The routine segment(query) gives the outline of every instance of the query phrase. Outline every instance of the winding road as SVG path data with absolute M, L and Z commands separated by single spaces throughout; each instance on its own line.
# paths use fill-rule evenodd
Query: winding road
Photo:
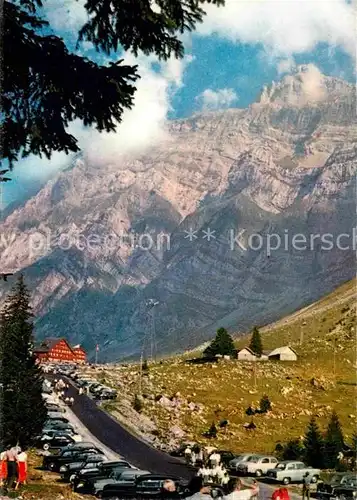
M 95 402 L 85 395 L 78 395 L 78 391 L 72 384 L 70 380 L 66 380 L 70 385 L 68 392 L 74 399 L 74 403 L 71 409 L 76 416 L 93 435 L 108 448 L 122 456 L 134 466 L 144 470 L 149 470 L 154 473 L 173 475 L 188 480 L 194 475 L 195 471 L 180 460 L 173 457 L 152 447 L 132 434 L 124 428 L 113 418 L 97 406 Z
M 69 378 L 65 380 L 69 385 L 68 395 L 74 398 L 74 403 L 71 410 L 78 419 L 88 430 L 92 435 L 106 447 L 121 456 L 133 465 L 143 470 L 150 470 L 152 473 L 172 475 L 189 481 L 195 474 L 195 469 L 186 465 L 184 462 L 154 448 L 131 433 L 123 427 L 113 418 L 99 407 L 97 405 L 94 400 L 85 395 L 79 395 L 77 389 Z M 272 491 L 276 488 L 270 485 L 260 482 L 259 485 L 260 489 L 259 500 L 266 500 L 271 499 Z M 302 499 L 300 495 L 290 492 L 290 498 L 294 500 Z

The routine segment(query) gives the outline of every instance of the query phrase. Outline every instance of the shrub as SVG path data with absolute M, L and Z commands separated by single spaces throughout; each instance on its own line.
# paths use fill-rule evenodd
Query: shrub
M 268 396 L 266 395 L 264 395 L 261 400 L 260 403 L 260 409 L 262 413 L 266 413 L 272 409 L 271 404 L 271 403 Z
M 245 411 L 246 415 L 251 416 L 253 416 L 255 413 L 254 409 L 250 406 L 249 406 L 246 411 L 246 413 Z
M 142 398 L 140 396 L 136 394 L 134 398 L 133 406 L 134 410 L 138 412 L 139 414 L 142 410 L 144 405 L 143 404 Z

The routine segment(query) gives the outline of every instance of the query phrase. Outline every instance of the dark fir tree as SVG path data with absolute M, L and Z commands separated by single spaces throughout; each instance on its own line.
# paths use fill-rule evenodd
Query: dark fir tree
M 340 452 L 344 450 L 344 439 L 342 430 L 340 422 L 337 413 L 333 410 L 327 429 L 325 437 L 325 464 L 327 468 L 333 469 L 338 465 L 339 461 L 337 457 Z
M 42 395 L 43 376 L 41 370 L 36 363 L 36 359 L 33 353 L 33 328 L 32 315 L 29 305 L 29 294 L 24 283 L 23 276 L 20 276 L 5 304 L 1 317 L 0 330 L 0 358 L 2 391 L 1 392 L 1 440 L 4 445 L 19 443 L 24 449 L 33 444 L 35 437 L 41 433 L 47 414 Z
M 252 351 L 260 356 L 262 355 L 263 351 L 263 347 L 260 333 L 258 328 L 254 327 L 252 331 L 252 334 L 250 343 L 249 347 Z
M 204 355 L 207 357 L 213 357 L 217 355 L 227 355 L 235 357 L 236 355 L 236 351 L 232 337 L 228 334 L 227 330 L 223 328 L 218 328 L 215 339 L 211 343 L 204 351 Z
M 292 460 L 292 461 L 296 460 L 300 461 L 303 457 L 304 451 L 304 449 L 300 440 L 298 439 L 292 439 L 287 442 L 283 447 L 282 453 L 281 454 L 282 460 Z
M 48 23 L 41 18 L 41 8 L 46 6 L 46 0 L 5 0 L 2 5 L 2 41 L 3 53 L 0 80 L 2 103 L 1 158 L 9 160 L 11 166 L 19 157 L 31 154 L 49 157 L 53 151 L 75 152 L 79 150 L 77 139 L 66 130 L 69 123 L 78 118 L 86 126 L 90 125 L 101 131 L 115 131 L 125 109 L 133 105 L 135 82 L 139 78 L 137 66 L 122 65 L 122 60 L 106 65 L 99 65 L 85 57 L 71 53 L 62 39 L 50 33 Z M 115 55 L 119 49 L 130 50 L 136 55 L 141 51 L 146 55 L 155 54 L 162 60 L 166 60 L 171 56 L 181 58 L 184 52 L 180 34 L 193 30 L 205 17 L 204 7 L 207 3 L 223 5 L 225 0 L 156 0 L 159 11 L 153 10 L 153 2 L 149 0 L 86 0 L 84 7 L 89 17 L 78 33 L 77 49 L 82 41 L 92 42 L 96 50 L 107 55 Z
M 324 443 L 322 435 L 317 424 L 316 420 L 313 416 L 310 421 L 305 434 L 304 443 L 304 457 L 307 464 L 313 467 L 322 468 L 324 467 Z
M 266 395 L 265 395 L 261 398 L 260 403 L 260 409 L 262 413 L 266 413 L 272 409 L 271 403 L 269 397 Z

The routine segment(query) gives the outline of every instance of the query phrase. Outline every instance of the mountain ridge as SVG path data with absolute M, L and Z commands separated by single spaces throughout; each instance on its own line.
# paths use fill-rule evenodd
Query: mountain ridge
M 24 269 L 34 294 L 33 302 L 39 335 L 66 335 L 75 343 L 83 343 L 91 351 L 98 342 L 109 357 L 138 355 L 147 339 L 154 336 L 159 353 L 196 345 L 210 337 L 217 325 L 247 328 L 254 322 L 269 321 L 317 298 L 353 276 L 354 250 L 324 252 L 317 247 L 300 254 L 294 248 L 278 249 L 268 257 L 265 244 L 275 231 L 283 239 L 286 230 L 307 235 L 331 232 L 336 238 L 341 231 L 351 233 L 354 224 L 356 140 L 355 96 L 352 85 L 318 75 L 308 67 L 297 71 L 294 77 L 272 86 L 270 97 L 247 108 L 201 115 L 169 124 L 169 137 L 146 152 L 134 156 L 122 155 L 113 163 L 99 169 L 83 160 L 47 183 L 36 196 L 7 216 L 0 226 L 1 234 L 14 236 L 14 241 L 0 252 L 3 265 L 13 271 Z M 290 94 L 298 94 L 307 73 L 310 85 L 317 76 L 317 86 L 336 89 L 311 103 L 290 103 Z M 234 238 L 242 229 L 245 247 L 249 237 L 262 237 L 264 244 L 259 250 L 242 250 Z M 145 303 L 149 297 L 159 301 L 154 327 Z M 147 250 L 137 247 L 142 235 L 155 243 Z M 157 243 L 162 232 L 169 237 L 170 248 Z M 210 242 L 204 234 L 209 228 L 215 232 Z M 74 243 L 71 249 L 62 249 L 70 237 Z M 90 246 L 87 242 L 96 237 L 99 244 Z M 196 232 L 191 242 L 187 236 L 191 229 Z

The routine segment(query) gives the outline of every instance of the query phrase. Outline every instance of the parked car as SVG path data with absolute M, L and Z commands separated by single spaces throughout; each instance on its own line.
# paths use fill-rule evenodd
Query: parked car
M 251 475 L 255 475 L 256 477 L 260 477 L 266 474 L 268 470 L 276 466 L 278 462 L 277 458 L 270 456 L 266 456 L 254 455 L 246 459 L 248 460 L 238 465 L 238 473 L 242 474 Z
M 337 473 L 332 475 L 329 480 L 317 484 L 317 491 L 316 495 L 318 499 L 323 500 L 332 500 L 337 497 L 336 490 L 341 491 L 345 488 L 356 487 L 356 474 L 349 472 L 351 473 Z
M 63 408 L 58 405 L 54 403 L 46 403 L 46 408 L 48 412 L 52 412 L 63 413 L 65 412 L 64 408 Z
M 118 488 L 131 488 L 135 486 L 137 478 L 144 475 L 149 475 L 151 471 L 143 470 L 128 469 L 124 470 L 113 470 L 109 477 L 104 479 L 100 479 L 93 481 L 93 488 L 91 494 L 98 496 L 102 496 L 104 488 L 108 485 L 114 485 Z
M 77 443 L 76 442 L 71 436 L 67 435 L 60 435 L 62 436 L 55 435 L 51 437 L 44 435 L 38 442 L 38 447 L 39 447 L 47 451 L 51 449 L 62 449 L 67 446 L 71 444 Z
M 148 474 L 136 478 L 134 484 L 126 485 L 122 485 L 118 482 L 113 484 L 108 484 L 103 487 L 103 491 L 101 495 L 102 498 L 112 498 L 110 499 L 119 498 L 151 498 L 161 497 L 162 489 L 165 480 L 169 479 L 174 481 L 176 485 L 176 489 L 179 491 L 184 489 L 183 483 L 176 477 L 168 475 L 162 475 Z
M 355 500 L 357 496 L 357 483 L 356 478 L 355 476 L 353 480 L 348 484 L 338 486 L 334 491 L 335 498 L 338 500 Z
M 74 479 L 76 473 L 80 471 L 83 467 L 87 466 L 91 468 L 95 467 L 99 464 L 105 460 L 105 456 L 97 454 L 91 454 L 86 456 L 84 460 L 80 460 L 65 464 L 62 465 L 59 470 L 62 480 L 67 481 L 65 482 L 70 482 L 71 478 Z
M 51 454 L 43 457 L 43 468 L 54 472 L 58 472 L 61 466 L 66 464 L 80 460 L 84 460 L 88 455 L 95 454 L 103 454 L 99 449 L 93 446 L 92 448 L 82 449 L 68 449 L 57 454 Z
M 43 427 L 45 429 L 53 429 L 64 430 L 71 429 L 74 433 L 74 429 L 73 425 L 68 423 L 57 420 L 46 420 L 46 421 Z
M 98 449 L 94 444 L 88 441 L 84 441 L 80 442 L 77 442 L 73 444 L 70 444 L 60 450 L 63 451 L 76 449 L 74 450 L 82 450 L 89 449 L 93 448 Z M 102 450 L 101 453 L 102 454 L 103 454 Z
M 64 417 L 62 413 L 56 412 L 48 412 L 47 419 L 51 421 L 56 421 L 65 423 L 69 423 L 69 420 L 65 417 Z
M 244 464 L 253 454 L 254 453 L 245 453 L 247 454 L 242 454 L 237 456 L 230 461 L 228 465 L 228 470 L 229 468 L 230 472 L 237 472 L 240 464 Z
M 106 461 L 99 464 L 95 468 L 90 468 L 86 466 L 75 474 L 75 477 L 71 481 L 74 491 L 77 491 L 81 493 L 90 493 L 92 490 L 93 481 L 108 478 L 113 470 L 136 469 L 132 465 L 127 462 L 122 460 L 116 461 Z
M 235 458 L 236 458 L 236 454 L 232 453 L 231 451 L 221 450 L 217 450 L 213 453 L 217 453 L 220 455 L 221 459 L 221 465 L 222 463 L 225 467 L 229 467 L 229 463 Z
M 320 469 L 316 469 L 306 466 L 303 462 L 297 461 L 282 461 L 277 464 L 274 468 L 268 470 L 266 475 L 270 479 L 287 485 L 292 482 L 302 482 L 304 476 L 307 471 L 311 477 L 311 482 L 316 483 L 319 478 L 321 473 Z

